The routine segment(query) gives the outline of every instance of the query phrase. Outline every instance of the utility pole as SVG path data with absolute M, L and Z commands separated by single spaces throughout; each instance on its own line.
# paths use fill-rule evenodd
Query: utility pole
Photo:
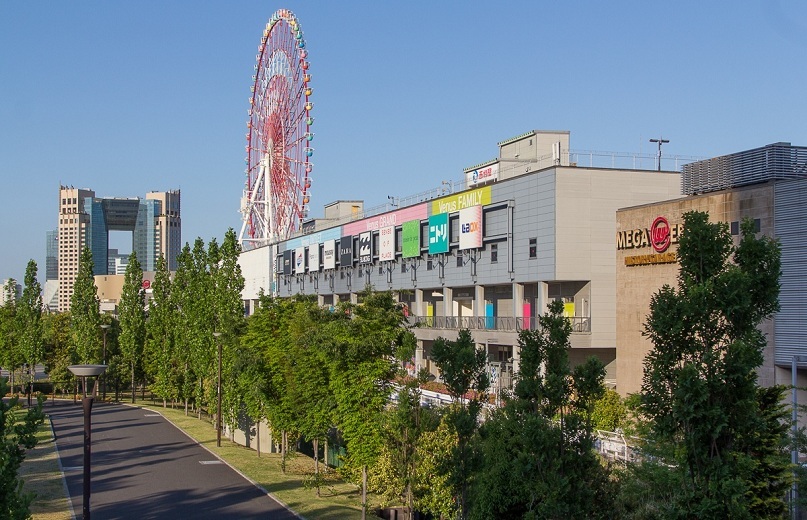
M 660 138 L 658 139 L 650 139 L 649 142 L 656 143 L 658 144 L 658 171 L 661 171 L 661 160 L 662 154 L 661 150 L 662 144 L 668 143 L 671 141 Z

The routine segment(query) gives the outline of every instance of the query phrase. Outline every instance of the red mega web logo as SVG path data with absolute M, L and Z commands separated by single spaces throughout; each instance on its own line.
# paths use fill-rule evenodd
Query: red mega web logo
M 654 221 L 651 227 L 650 232 L 651 244 L 656 252 L 661 253 L 667 250 L 671 243 L 671 231 L 670 226 L 666 218 L 659 216 Z

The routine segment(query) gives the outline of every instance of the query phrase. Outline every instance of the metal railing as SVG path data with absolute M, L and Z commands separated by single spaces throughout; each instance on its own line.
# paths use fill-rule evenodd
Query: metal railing
M 493 330 L 517 332 L 523 330 L 534 330 L 538 328 L 538 320 L 534 317 L 498 317 L 494 316 L 488 317 L 458 316 L 409 316 L 408 320 L 410 325 L 438 329 L 446 329 Z M 572 328 L 572 333 L 591 333 L 591 322 L 590 317 L 568 317 Z

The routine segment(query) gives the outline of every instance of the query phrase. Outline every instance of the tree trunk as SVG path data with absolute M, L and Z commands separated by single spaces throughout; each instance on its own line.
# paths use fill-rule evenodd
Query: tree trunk
M 362 469 L 362 499 L 361 504 L 362 508 L 361 515 L 362 520 L 366 520 L 367 508 L 367 466 L 363 464 Z
M 136 401 L 136 397 L 135 376 L 135 366 L 133 361 L 131 364 L 131 389 L 132 393 L 131 398 L 131 402 L 134 404 Z
M 184 400 L 185 415 L 188 416 L 189 414 L 188 403 L 189 405 L 188 401 L 187 396 Z
M 257 454 L 259 458 L 261 455 L 260 434 L 260 430 L 261 422 L 257 420 L 256 425 L 256 442 Z

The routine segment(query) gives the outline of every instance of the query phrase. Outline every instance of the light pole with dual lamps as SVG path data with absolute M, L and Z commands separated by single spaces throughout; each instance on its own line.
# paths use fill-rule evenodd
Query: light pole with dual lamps
M 83 379 L 84 395 L 82 400 L 84 419 L 84 449 L 83 472 L 83 497 L 82 518 L 85 520 L 90 520 L 91 470 L 91 414 L 94 397 L 97 392 L 97 379 L 107 370 L 107 365 L 71 365 L 68 368 L 73 374 Z M 88 377 L 96 377 L 96 383 L 93 387 L 91 395 L 86 396 L 86 383 Z
M 218 366 L 217 389 L 217 413 L 216 417 L 217 441 L 217 447 L 221 447 L 221 433 L 222 429 L 221 412 L 222 391 L 221 386 L 222 362 L 222 349 L 220 340 L 221 332 L 213 332 L 213 336 L 216 338 L 218 353 Z

